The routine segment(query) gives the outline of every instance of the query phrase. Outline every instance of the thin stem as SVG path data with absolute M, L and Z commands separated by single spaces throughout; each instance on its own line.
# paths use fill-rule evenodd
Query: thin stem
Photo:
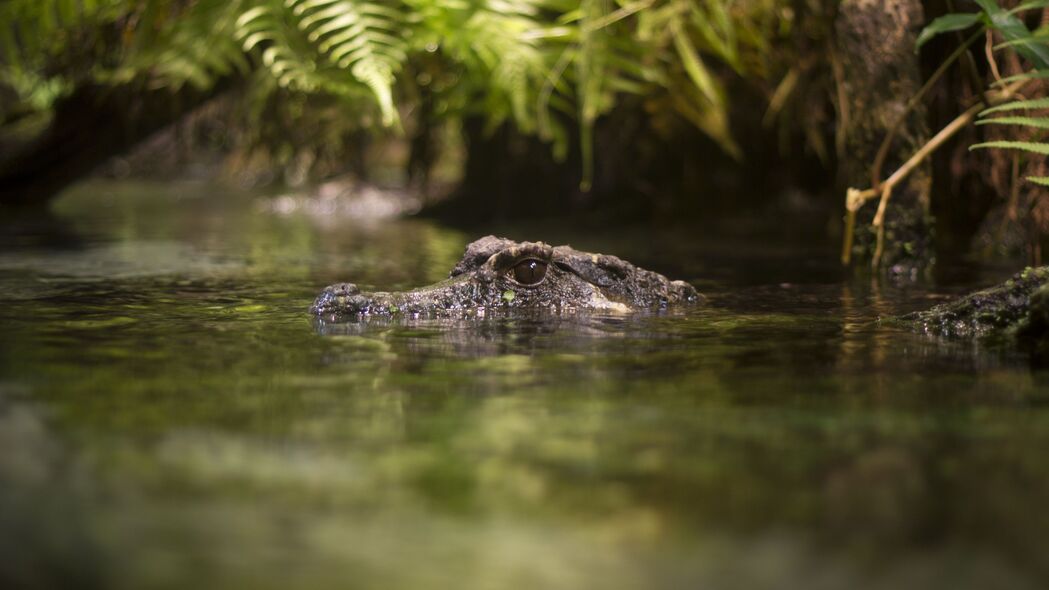
M 857 211 L 865 202 L 878 196 L 880 188 L 880 200 L 878 210 L 872 223 L 878 234 L 878 239 L 871 263 L 876 267 L 880 262 L 884 247 L 884 219 L 893 189 L 926 159 L 931 154 L 960 130 L 969 124 L 987 105 L 979 101 L 957 117 L 927 142 L 885 181 L 880 187 L 861 190 L 850 188 L 846 195 L 846 209 L 851 213 Z M 988 98 L 991 104 L 997 104 L 1010 99 L 1032 80 L 1020 80 Z M 846 232 L 843 247 L 843 262 L 848 263 L 849 258 L 845 253 L 852 248 L 852 232 Z
M 844 68 L 836 52 L 832 48 L 829 53 L 832 69 L 835 81 L 835 87 L 837 96 L 838 112 L 838 121 L 837 132 L 835 138 L 836 157 L 843 158 L 845 154 L 845 130 L 849 128 L 850 124 L 850 113 L 847 102 L 846 91 L 844 87 Z
M 846 214 L 844 236 L 841 257 L 842 265 L 848 265 L 851 260 L 851 249 L 854 238 L 853 236 L 855 227 L 856 211 L 851 210 L 847 210 Z
M 990 30 L 986 30 L 985 56 L 989 65 L 992 74 L 996 82 L 1001 82 L 1002 79 L 997 62 L 994 57 L 993 50 L 994 44 L 993 37 L 994 33 Z
M 967 39 L 938 67 L 921 88 L 908 102 L 902 112 L 890 128 L 880 146 L 871 169 L 871 186 L 876 189 L 881 182 L 880 175 L 893 140 L 905 121 L 907 117 L 925 95 L 945 73 L 950 66 L 960 57 L 965 54 L 973 43 L 978 40 L 982 33 L 982 28 Z

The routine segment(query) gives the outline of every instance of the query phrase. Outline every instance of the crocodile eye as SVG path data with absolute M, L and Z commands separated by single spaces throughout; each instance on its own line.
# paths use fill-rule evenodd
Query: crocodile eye
M 544 279 L 546 274 L 548 265 L 544 261 L 533 259 L 526 259 L 516 264 L 511 271 L 514 280 L 523 285 L 529 286 L 536 285 Z

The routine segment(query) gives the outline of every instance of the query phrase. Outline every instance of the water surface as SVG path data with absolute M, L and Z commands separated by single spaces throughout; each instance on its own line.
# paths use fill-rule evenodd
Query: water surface
M 252 197 L 205 186 L 95 183 L 78 188 L 58 202 L 53 219 L 5 219 L 0 256 L 0 574 L 5 587 L 194 588 L 1038 588 L 1049 578 L 1049 468 L 1049 379 L 1008 346 L 939 341 L 878 321 L 1000 277 L 974 271 L 952 281 L 900 286 L 844 277 L 833 263 L 833 244 L 807 244 L 781 234 L 766 242 L 741 234 L 698 239 L 693 232 L 502 228 L 513 236 L 611 253 L 693 283 L 710 297 L 710 306 L 678 313 L 622 315 L 497 315 L 483 318 L 317 324 L 304 312 L 320 287 L 349 279 L 367 288 L 400 289 L 442 279 L 474 236 L 424 221 L 357 222 L 268 213 Z

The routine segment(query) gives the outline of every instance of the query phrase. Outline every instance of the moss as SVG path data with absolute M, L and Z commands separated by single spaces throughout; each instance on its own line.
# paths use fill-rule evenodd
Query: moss
M 929 310 L 905 316 L 904 321 L 912 323 L 916 329 L 929 333 L 955 337 L 977 337 L 1024 333 L 1031 337 L 1040 338 L 1049 333 L 1049 266 L 1025 269 L 1000 285 L 973 293 L 956 301 L 934 307 Z

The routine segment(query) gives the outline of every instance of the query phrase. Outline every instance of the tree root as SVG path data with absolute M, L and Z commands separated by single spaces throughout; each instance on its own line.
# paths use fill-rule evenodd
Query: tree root
M 937 149 L 958 132 L 972 122 L 979 113 L 986 108 L 1009 100 L 1027 85 L 1030 80 L 1020 80 L 995 93 L 988 93 L 987 98 L 988 103 L 980 102 L 972 106 L 952 121 L 927 142 L 889 177 L 881 185 L 863 190 L 847 188 L 845 201 L 846 211 L 846 220 L 841 259 L 843 264 L 848 265 L 851 259 L 856 213 L 866 202 L 880 196 L 878 208 L 871 225 L 876 230 L 877 240 L 871 263 L 873 269 L 879 268 L 884 249 L 885 231 L 884 218 L 893 189 Z

